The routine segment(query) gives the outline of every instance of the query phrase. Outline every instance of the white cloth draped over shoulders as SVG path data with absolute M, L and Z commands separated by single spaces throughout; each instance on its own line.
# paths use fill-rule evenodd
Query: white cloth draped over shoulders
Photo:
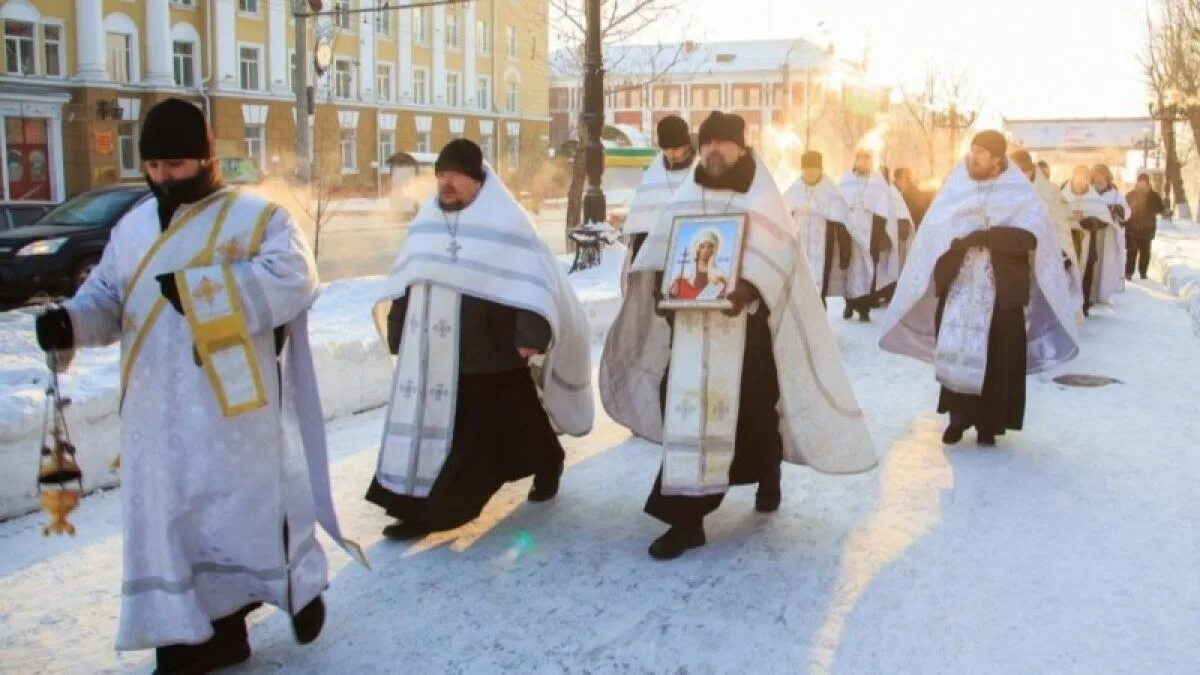
M 1060 189 L 1054 186 L 1040 171 L 1036 171 L 1033 185 L 1057 231 L 1062 252 L 1064 259 L 1070 262 L 1070 268 L 1063 271 L 1068 280 L 1069 290 L 1073 307 L 1081 308 L 1083 303 L 1082 280 L 1082 267 L 1076 253 L 1072 231 L 1078 228 L 1078 223 L 1071 220 L 1070 214 L 1071 210 L 1069 205 L 1062 195 Z
M 846 296 L 851 298 L 865 296 L 896 281 L 900 273 L 899 234 L 898 220 L 892 187 L 885 181 L 880 173 L 873 171 L 863 177 L 852 171 L 847 171 L 838 187 L 849 208 L 848 227 L 852 238 L 857 242 L 866 242 L 860 245 L 871 274 L 864 279 L 862 275 L 853 273 L 848 276 Z M 890 250 L 881 252 L 878 262 L 873 261 L 870 255 L 870 243 L 875 215 L 886 220 L 885 233 L 891 244 Z
M 551 422 L 558 432 L 580 437 L 591 431 L 595 417 L 591 380 L 590 329 L 587 317 L 556 257 L 539 236 L 531 219 L 489 167 L 477 198 L 461 212 L 443 212 L 434 197 L 421 208 L 396 259 L 374 312 L 381 335 L 385 335 L 385 313 L 393 300 L 408 295 L 411 315 L 407 318 L 404 341 L 446 331 L 436 321 L 424 322 L 413 309 L 412 301 L 464 295 L 535 313 L 547 321 L 553 337 L 539 367 L 531 370 Z M 425 490 L 415 488 L 404 480 L 412 478 L 412 450 L 434 440 L 443 445 L 442 461 L 451 443 L 452 420 L 436 440 L 432 429 L 422 428 L 420 407 L 411 411 L 403 403 L 412 396 L 410 382 L 417 385 L 417 399 L 439 402 L 445 392 L 453 402 L 457 392 L 457 341 L 439 356 L 451 362 L 436 364 L 444 381 L 434 382 L 434 368 L 421 359 L 398 359 L 376 477 L 385 487 L 397 493 L 423 495 L 442 466 L 435 458 L 432 474 L 423 476 Z M 456 323 L 456 311 L 443 317 L 447 324 Z
M 327 562 L 314 533 L 316 520 L 363 563 L 360 550 L 341 536 L 331 500 L 323 421 L 308 341 L 306 315 L 317 294 L 316 266 L 305 238 L 285 210 L 247 193 L 225 190 L 178 210 L 165 234 L 160 228 L 155 199 L 137 206 L 118 223 L 98 265 L 75 297 L 66 302 L 78 347 L 101 346 L 123 337 L 123 355 L 129 364 L 121 416 L 121 473 L 124 528 L 122 603 L 117 649 L 141 649 L 169 644 L 202 642 L 212 636 L 211 622 L 258 600 L 295 612 L 316 597 L 327 585 Z M 229 199 L 235 211 L 261 213 L 261 241 L 224 243 L 213 267 L 229 273 L 252 341 L 252 359 L 263 376 L 267 405 L 231 417 L 224 414 L 206 373 L 193 361 L 192 338 L 187 320 L 168 305 L 147 323 L 135 316 L 128 295 L 142 265 L 167 238 L 217 232 L 218 212 Z M 287 342 L 279 371 L 273 328 L 287 328 Z M 143 321 L 145 338 L 132 342 L 128 333 Z M 285 523 L 289 544 L 283 547 Z
M 938 304 L 933 279 L 934 266 L 950 249 L 953 241 L 985 227 L 1009 227 L 1023 229 L 1035 236 L 1037 243 L 1031 266 L 1033 275 L 1030 302 L 1026 312 L 1027 334 L 1027 372 L 1036 373 L 1073 359 L 1078 353 L 1077 329 L 1066 278 L 1062 273 L 1061 245 L 1056 227 L 1027 177 L 1013 165 L 991 182 L 979 182 L 970 178 L 964 164 L 960 163 L 936 197 L 917 232 L 906 268 L 898 283 L 895 295 L 884 319 L 880 345 L 884 350 L 933 363 L 938 340 L 934 318 Z
M 646 169 L 640 182 L 628 206 L 626 219 L 622 227 L 622 232 L 628 237 L 647 235 L 657 220 L 661 211 L 670 201 L 675 191 L 685 182 L 690 179 L 696 163 L 695 159 L 684 168 L 676 170 L 668 170 L 665 162 L 665 154 L 660 152 Z M 625 251 L 622 267 L 622 294 L 629 292 L 629 272 L 633 259 L 634 247 L 630 241 Z
M 1091 289 L 1085 289 L 1085 295 L 1090 295 L 1093 300 L 1104 303 L 1110 302 L 1113 295 L 1123 292 L 1125 288 L 1124 270 L 1125 258 L 1125 244 L 1123 231 L 1113 216 L 1109 203 L 1090 184 L 1084 194 L 1076 194 L 1069 184 L 1062 189 L 1061 194 L 1068 204 L 1070 212 L 1082 213 L 1083 218 L 1093 218 L 1107 225 L 1095 232 L 1084 230 L 1081 251 L 1081 269 L 1086 269 L 1093 238 L 1097 249 L 1097 258 L 1093 273 Z M 1117 191 L 1111 189 L 1110 194 Z
M 823 175 L 815 185 L 809 185 L 800 177 L 787 189 L 784 196 L 798 230 L 798 241 L 807 260 L 816 285 L 820 287 L 825 266 L 827 225 L 832 222 L 846 224 L 849 217 L 849 206 L 830 177 Z M 836 263 L 831 266 L 830 281 L 828 295 L 839 296 L 843 294 L 845 273 Z M 869 250 L 869 241 L 852 237 L 853 244 L 860 252 L 858 259 L 860 265 L 859 274 L 865 278 L 870 272 L 868 259 L 861 254 Z
M 748 193 L 704 189 L 693 178 L 683 185 L 663 212 L 633 264 L 633 273 L 653 276 L 664 269 L 674 216 L 742 212 L 750 217 L 740 277 L 754 284 L 770 312 L 769 323 L 781 394 L 778 405 L 785 460 L 832 474 L 858 473 L 873 468 L 877 461 L 865 420 L 844 369 L 841 355 L 804 255 L 800 255 L 797 230 L 788 207 L 765 165 L 756 158 L 756 174 Z M 663 439 L 663 424 L 658 391 L 672 350 L 670 339 L 648 343 L 640 332 L 645 327 L 632 319 L 645 314 L 623 309 L 610 331 L 600 373 L 601 398 L 610 416 L 639 436 L 660 444 Z M 653 298 L 630 295 L 625 302 L 653 302 Z M 722 358 L 741 360 L 741 354 L 722 354 Z

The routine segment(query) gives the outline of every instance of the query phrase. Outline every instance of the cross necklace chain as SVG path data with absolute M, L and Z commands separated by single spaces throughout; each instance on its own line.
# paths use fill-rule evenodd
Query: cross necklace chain
M 977 207 L 981 221 L 983 225 L 984 229 L 989 229 L 990 225 L 986 208 L 987 202 L 990 197 L 998 179 L 989 182 L 986 192 L 978 182 L 976 186 L 977 190 L 976 195 Z
M 455 212 L 452 224 L 450 218 L 443 209 L 442 213 L 446 228 L 451 237 L 451 241 L 446 250 L 450 255 L 450 259 L 452 263 L 458 263 L 458 254 L 462 247 L 457 241 L 457 235 L 459 228 L 459 221 L 461 216 L 461 212 Z
M 707 195 L 708 189 L 703 187 L 702 188 L 702 209 L 705 215 L 709 214 L 707 203 Z M 723 208 L 719 213 L 728 213 L 729 208 L 733 200 L 738 194 L 736 191 L 730 191 L 731 193 L 729 198 Z

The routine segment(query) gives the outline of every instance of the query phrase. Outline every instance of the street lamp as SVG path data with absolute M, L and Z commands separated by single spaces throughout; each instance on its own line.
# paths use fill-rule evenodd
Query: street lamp
M 960 112 L 955 101 L 951 101 L 946 111 L 933 111 L 931 117 L 932 127 L 948 129 L 950 136 L 950 166 L 952 170 L 958 157 L 957 152 L 957 133 L 970 128 L 974 123 L 977 117 L 977 111 Z
M 583 225 L 594 225 L 606 222 L 606 203 L 601 184 L 604 168 L 604 149 L 601 137 L 604 119 L 604 97 L 603 92 L 604 72 L 601 42 L 601 0 L 586 0 L 586 25 L 584 93 L 584 106 L 582 121 L 587 131 L 587 139 L 585 147 L 585 162 L 587 185 L 583 199 Z
M 793 52 L 806 39 L 802 38 L 797 38 L 790 46 L 786 52 L 783 60 L 782 69 L 782 87 L 784 98 L 784 121 L 790 130 L 792 126 L 792 119 L 791 115 L 792 105 L 792 95 L 790 83 L 790 58 Z M 812 69 L 806 68 L 807 73 Z M 806 90 L 806 99 L 809 93 Z
M 1150 151 L 1156 148 L 1158 144 L 1154 136 L 1152 128 L 1142 128 L 1141 135 L 1133 138 L 1131 142 L 1134 147 L 1139 148 L 1143 151 L 1143 156 L 1142 169 L 1148 168 Z

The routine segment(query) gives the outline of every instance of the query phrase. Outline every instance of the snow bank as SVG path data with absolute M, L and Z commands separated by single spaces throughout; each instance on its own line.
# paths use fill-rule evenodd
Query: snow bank
M 384 405 L 390 383 L 391 365 L 371 319 L 371 309 L 383 286 L 384 277 L 368 277 L 334 282 L 324 286 L 310 316 L 309 331 L 326 420 Z M 0 313 L 0 520 L 36 509 L 36 469 L 48 374 L 42 353 L 35 343 L 32 314 L 17 311 Z M 119 450 L 119 419 L 117 414 L 120 352 L 115 345 L 108 348 L 81 350 L 61 382 L 63 393 L 73 401 L 67 411 L 67 420 L 88 489 L 116 486 L 119 477 L 109 467 Z M 570 276 L 585 307 L 597 342 L 602 340 L 620 305 L 618 277 L 624 250 L 617 246 L 606 251 L 602 267 Z M 564 255 L 563 263 L 569 267 L 571 258 Z
M 1159 280 L 1184 301 L 1192 318 L 1194 332 L 1200 337 L 1200 226 L 1196 222 L 1184 221 L 1171 222 L 1163 221 L 1160 225 L 1152 250 L 1153 263 L 1150 274 Z

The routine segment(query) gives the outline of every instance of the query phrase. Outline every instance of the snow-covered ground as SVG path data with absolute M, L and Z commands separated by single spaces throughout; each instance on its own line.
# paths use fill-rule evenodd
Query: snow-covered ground
M 876 348 L 878 325 L 834 320 L 846 362 L 883 462 L 868 476 L 826 477 L 795 466 L 784 468 L 784 508 L 770 517 L 753 512 L 753 489 L 735 489 L 707 523 L 709 545 L 671 563 L 652 562 L 644 549 L 664 528 L 640 510 L 660 461 L 656 451 L 602 418 L 592 436 L 568 442 L 568 465 L 559 499 L 539 506 L 524 501 L 527 482 L 506 486 L 475 524 L 410 545 L 381 540 L 385 515 L 361 499 L 374 468 L 382 412 L 343 417 L 330 425 L 335 496 L 346 531 L 368 548 L 374 571 L 360 569 L 334 550 L 326 632 L 308 648 L 295 645 L 285 616 L 268 610 L 253 615 L 251 661 L 231 673 L 644 672 L 683 673 L 1200 673 L 1194 628 L 1200 624 L 1200 527 L 1196 397 L 1200 368 L 1190 322 L 1178 299 L 1154 281 L 1140 281 L 1083 326 L 1083 355 L 1061 372 L 1113 376 L 1120 383 L 1092 389 L 1061 387 L 1047 373 L 1030 379 L 1026 431 L 1006 436 L 994 450 L 976 447 L 971 433 L 959 447 L 942 447 L 931 368 Z M 78 539 L 41 539 L 37 514 L 0 523 L 0 672 L 150 672 L 151 653 L 118 654 L 112 650 L 119 601 L 121 540 L 118 496 L 107 493 L 88 498 L 77 513 Z
M 1193 221 L 1160 222 L 1157 237 L 1152 248 L 1154 262 L 1152 274 L 1161 281 L 1174 293 L 1184 300 L 1193 319 L 1195 333 L 1200 336 L 1200 225 Z

